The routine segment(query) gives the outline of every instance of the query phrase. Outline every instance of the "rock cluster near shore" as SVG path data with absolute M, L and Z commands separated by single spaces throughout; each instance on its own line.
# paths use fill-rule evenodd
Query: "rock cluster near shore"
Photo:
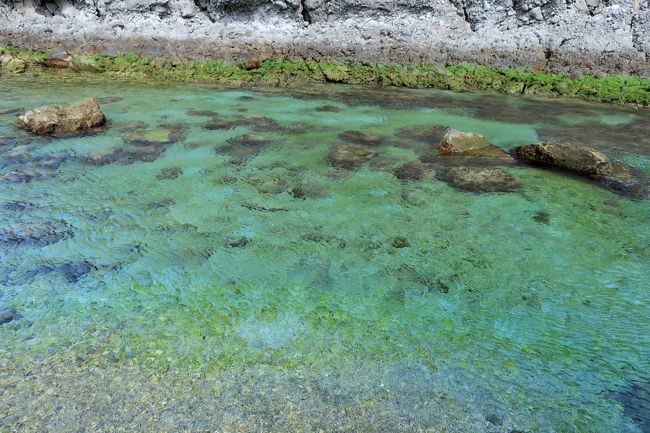
M 650 5 L 644 0 L 526 0 L 518 1 L 484 0 L 412 0 L 399 2 L 367 0 L 155 0 L 127 1 L 74 0 L 67 2 L 0 2 L 0 42 L 35 48 L 54 48 L 54 53 L 75 52 L 97 52 L 113 55 L 122 52 L 132 52 L 157 57 L 241 59 L 253 67 L 267 57 L 305 57 L 414 64 L 426 61 L 449 63 L 467 61 L 496 66 L 515 66 L 570 73 L 617 73 L 650 76 Z

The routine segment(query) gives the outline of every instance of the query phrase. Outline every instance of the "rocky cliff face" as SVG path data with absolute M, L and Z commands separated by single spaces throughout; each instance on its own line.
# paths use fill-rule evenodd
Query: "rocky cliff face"
M 455 62 L 466 60 L 484 64 L 520 66 L 564 72 L 621 73 L 650 76 L 650 6 L 647 0 L 0 0 L 0 40 L 29 47 L 65 49 L 71 52 L 94 51 L 111 54 L 125 51 L 192 58 L 222 57 L 233 59 L 251 56 L 302 56 L 344 58 L 375 62 L 417 63 L 423 61 Z

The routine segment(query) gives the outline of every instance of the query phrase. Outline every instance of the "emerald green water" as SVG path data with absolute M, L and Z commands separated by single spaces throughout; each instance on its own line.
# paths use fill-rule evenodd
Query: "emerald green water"
M 586 103 L 432 91 L 411 91 L 329 86 L 286 90 L 231 90 L 198 85 L 107 81 L 85 75 L 0 77 L 0 110 L 76 101 L 84 97 L 118 97 L 100 104 L 110 123 L 99 134 L 55 139 L 36 137 L 13 128 L 15 113 L 0 115 L 0 227 L 7 229 L 54 220 L 68 229 L 68 236 L 50 244 L 0 243 L 0 310 L 13 306 L 23 317 L 0 326 L 0 432 L 38 431 L 345 432 L 650 432 L 650 200 L 632 200 L 565 173 L 509 163 L 502 166 L 522 184 L 516 192 L 479 194 L 457 190 L 436 178 L 437 162 L 418 180 L 399 180 L 392 171 L 425 155 L 435 144 L 411 139 L 399 130 L 410 125 L 440 125 L 484 134 L 503 149 L 544 139 L 561 139 L 594 146 L 650 176 L 650 118 L 648 112 Z M 386 137 L 376 156 L 357 170 L 336 169 L 328 161 L 329 150 L 340 143 L 339 132 L 357 129 Z M 151 129 L 172 123 L 182 135 L 142 161 L 132 155 L 98 165 L 88 158 L 131 146 L 125 140 L 130 131 Z M 269 140 L 263 147 L 233 146 L 229 139 L 251 133 Z M 213 118 L 231 121 L 233 128 L 210 130 L 202 127 Z M 242 116 L 266 116 L 278 122 L 262 122 Z M 323 111 L 322 105 L 335 105 L 340 111 Z M 178 177 L 160 175 L 170 167 Z

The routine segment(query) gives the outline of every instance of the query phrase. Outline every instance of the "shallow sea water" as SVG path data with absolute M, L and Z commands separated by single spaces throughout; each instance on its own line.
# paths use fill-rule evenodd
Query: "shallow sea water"
M 234 90 L 201 85 L 143 83 L 54 74 L 0 78 L 0 111 L 98 97 L 110 123 L 98 134 L 55 139 L 35 137 L 14 128 L 15 113 L 0 114 L 0 227 L 7 229 L 55 220 L 69 235 L 48 245 L 0 243 L 0 310 L 13 307 L 22 317 L 0 326 L 0 432 L 180 431 L 195 432 L 650 432 L 650 200 L 632 200 L 566 173 L 509 163 L 502 166 L 522 184 L 515 193 L 478 193 L 458 191 L 435 176 L 441 160 L 429 166 L 421 180 L 400 180 L 393 170 L 430 153 L 435 143 L 403 133 L 409 125 L 438 125 L 482 133 L 503 149 L 544 139 L 568 140 L 598 147 L 650 177 L 650 115 L 648 111 L 578 102 L 437 91 L 318 86 L 300 89 Z M 347 129 L 384 135 L 384 143 L 371 149 L 378 154 L 356 171 L 332 167 L 327 156 Z M 148 153 L 92 165 L 88 157 L 130 147 L 128 133 L 173 124 L 179 139 Z M 245 133 L 268 139 L 261 147 L 232 144 Z M 209 130 L 202 126 L 221 119 L 232 128 Z

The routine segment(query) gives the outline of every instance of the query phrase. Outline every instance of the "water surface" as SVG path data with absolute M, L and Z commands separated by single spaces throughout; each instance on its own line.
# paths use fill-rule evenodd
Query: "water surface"
M 441 162 L 427 165 L 421 180 L 398 179 L 393 172 L 405 163 L 427 158 L 434 146 L 433 139 L 407 133 L 435 125 L 482 133 L 503 149 L 544 139 L 566 140 L 594 146 L 650 176 L 650 118 L 646 111 L 577 102 L 423 90 L 415 91 L 322 86 L 301 89 L 237 90 L 198 85 L 108 81 L 86 75 L 0 77 L 0 111 L 98 97 L 109 122 L 100 134 L 55 139 L 36 137 L 12 127 L 16 113 L 0 114 L 0 226 L 8 230 L 47 222 L 59 236 L 49 242 L 0 243 L 0 309 L 14 307 L 21 317 L 0 326 L 0 431 L 7 431 L 370 432 L 649 432 L 650 424 L 650 201 L 630 199 L 567 173 L 499 162 L 522 186 L 511 193 L 475 193 L 456 190 L 435 176 Z M 355 171 L 331 166 L 327 156 L 348 129 L 385 136 L 384 143 L 371 149 L 377 155 Z M 162 127 L 176 131 L 170 142 L 150 147 L 128 143 L 129 134 Z

